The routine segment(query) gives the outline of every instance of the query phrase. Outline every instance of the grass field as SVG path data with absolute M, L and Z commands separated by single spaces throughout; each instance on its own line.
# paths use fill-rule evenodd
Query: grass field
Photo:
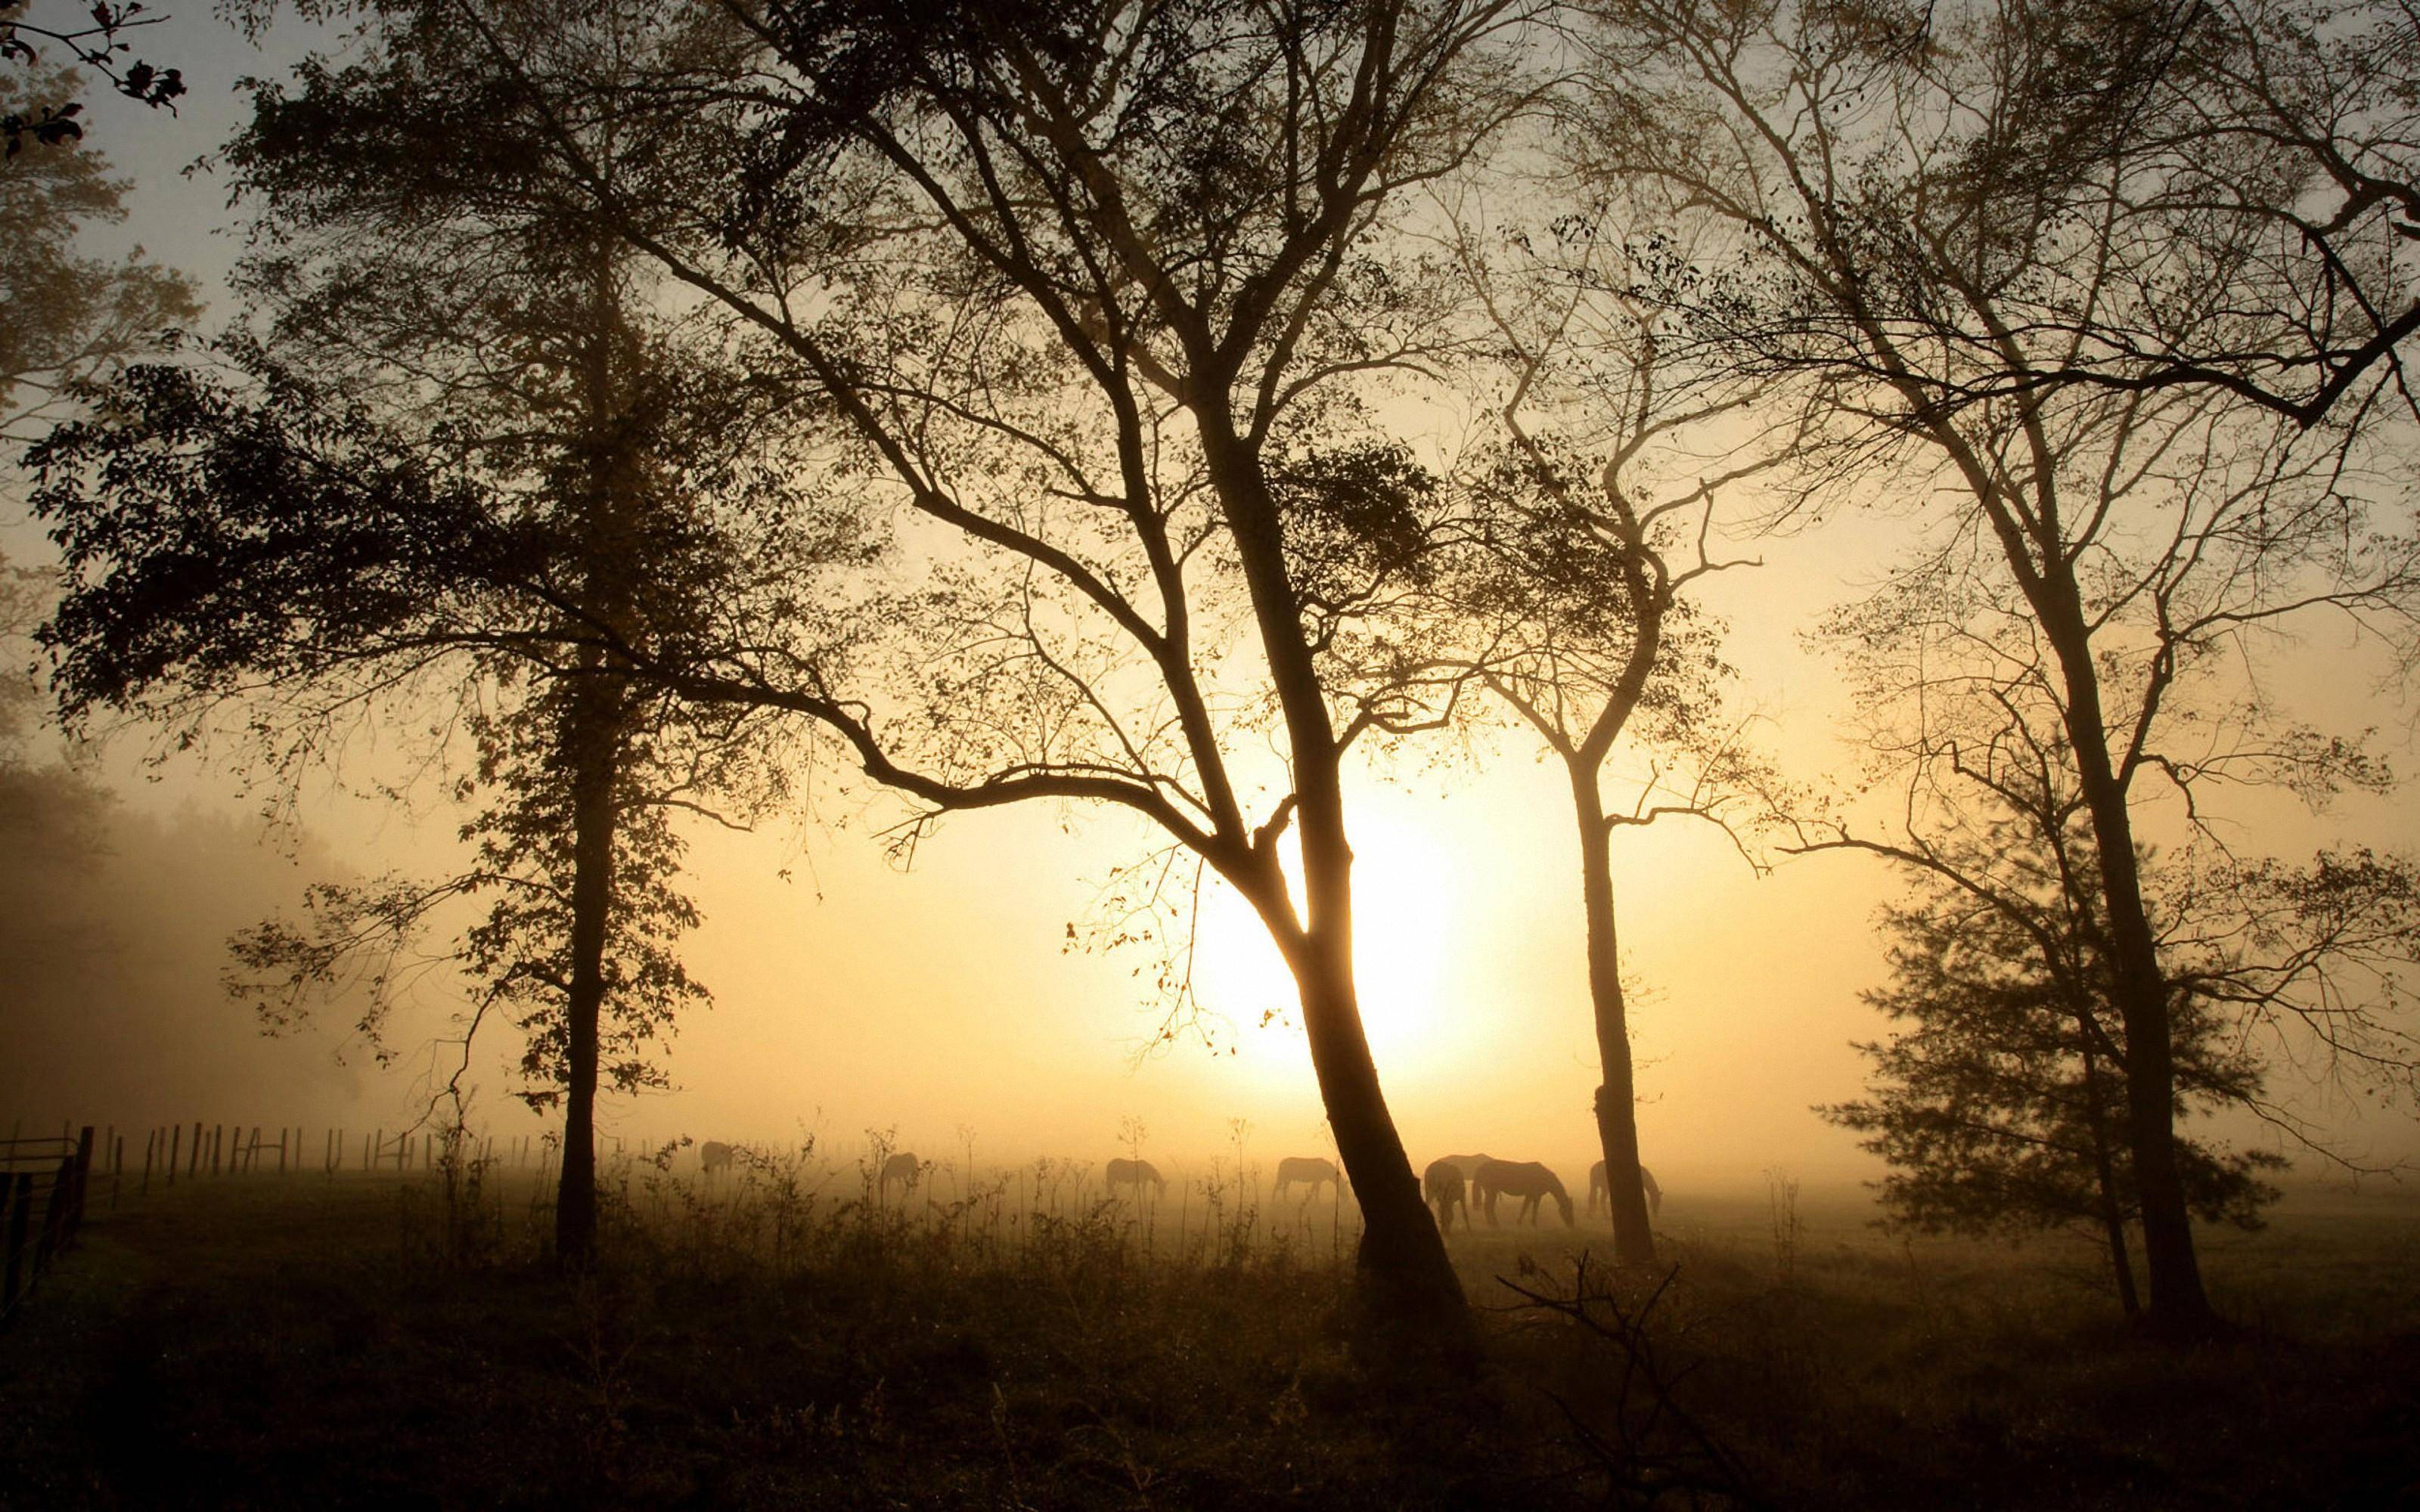
M 1558 1506 L 2393 1507 L 2420 1502 L 2420 1203 L 2298 1191 L 2265 1233 L 2208 1235 L 2211 1285 L 2239 1335 L 2186 1352 L 2144 1344 L 2118 1321 L 2086 1252 L 1884 1237 L 1855 1192 L 1675 1196 L 1661 1215 L 1669 1274 L 1606 1275 L 1601 1230 L 1505 1229 L 1452 1242 L 1484 1338 L 1475 1369 L 1406 1376 L 1355 1353 L 1349 1207 L 1278 1205 L 1249 1190 L 1171 1192 L 1149 1222 L 1047 1170 L 881 1204 L 857 1180 L 788 1165 L 706 1182 L 624 1165 L 610 1182 L 607 1265 L 573 1281 L 543 1265 L 544 1192 L 532 1173 L 500 1173 L 474 1195 L 425 1176 L 247 1178 L 189 1183 L 95 1213 L 82 1242 L 0 1343 L 0 1504 L 12 1507 Z

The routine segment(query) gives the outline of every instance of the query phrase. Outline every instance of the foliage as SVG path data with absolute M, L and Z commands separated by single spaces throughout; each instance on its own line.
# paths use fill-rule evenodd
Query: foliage
M 2109 1005 L 2097 910 L 2040 860 L 2019 825 L 2000 825 L 1996 853 L 1963 852 L 1959 859 L 1995 882 L 1991 901 L 1936 873 L 1917 873 L 1911 899 L 1882 913 L 1891 980 L 1863 996 L 1900 1027 L 1887 1041 L 1861 1043 L 1874 1074 L 1870 1099 L 1823 1108 L 1826 1118 L 1868 1136 L 1862 1143 L 1892 1165 L 1880 1189 L 1894 1222 L 1926 1232 L 2015 1232 L 2066 1225 L 2101 1237 L 2112 1213 L 2131 1221 L 2139 1208 L 2123 1132 L 2125 1029 Z M 2264 1068 L 2225 1011 L 2183 987 L 2170 1019 L 2180 1110 L 2204 1112 L 2257 1102 Z M 2279 1193 L 2258 1178 L 2285 1163 L 2270 1151 L 2226 1151 L 2182 1135 L 2176 1142 L 2188 1204 L 2202 1220 L 2253 1227 Z M 2010 900 L 2022 898 L 2023 917 L 2011 917 Z
M 194 319 L 201 312 L 194 287 L 188 279 L 146 259 L 139 247 L 116 264 L 83 254 L 77 243 L 88 227 L 122 221 L 127 180 L 110 176 L 107 161 L 96 150 L 76 147 L 16 157 L 12 136 L 10 154 L 0 173 L 0 445 L 31 440 L 41 422 L 62 416 L 70 391 L 135 354 L 163 330 Z M 75 85 L 70 73 L 0 71 L 0 106 L 13 121 L 19 105 L 30 96 L 69 92 Z
M 78 63 L 106 76 L 120 94 L 151 107 L 174 110 L 174 100 L 187 92 L 180 70 L 134 58 L 125 36 L 168 18 L 147 14 L 142 0 L 97 0 L 73 20 L 33 19 L 31 0 L 0 0 L 0 62 L 39 69 L 43 46 L 61 46 Z M 44 147 L 61 147 L 81 141 L 83 104 L 70 98 L 75 93 L 70 75 L 55 70 L 39 74 L 23 98 L 8 95 L 6 83 L 0 83 L 0 137 L 6 137 L 5 158 L 16 161 L 28 135 Z

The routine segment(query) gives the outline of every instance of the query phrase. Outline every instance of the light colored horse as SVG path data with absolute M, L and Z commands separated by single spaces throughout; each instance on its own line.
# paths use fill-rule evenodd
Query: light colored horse
M 1595 1215 L 1601 1196 L 1606 1201 L 1608 1211 L 1610 1207 L 1606 1163 L 1600 1159 L 1591 1168 L 1586 1211 L 1591 1216 Z M 1661 1191 L 1652 1173 L 1642 1165 L 1640 1171 L 1642 1189 L 1652 1215 L 1660 1211 Z
M 1557 1202 L 1566 1227 L 1576 1227 L 1574 1206 L 1563 1184 L 1552 1170 L 1538 1162 L 1515 1163 L 1492 1159 L 1480 1166 L 1471 1182 L 1471 1196 L 1489 1219 L 1491 1227 L 1498 1227 L 1495 1199 L 1503 1193 L 1524 1198 L 1520 1215 L 1537 1227 L 1542 1199 L 1551 1196 Z
M 1480 1167 L 1492 1162 L 1495 1158 L 1483 1152 L 1476 1155 L 1450 1155 L 1444 1157 L 1441 1163 L 1453 1166 L 1466 1181 L 1475 1178 Z
M 1114 1158 L 1107 1162 L 1104 1174 L 1106 1186 L 1112 1192 L 1122 1185 L 1136 1189 L 1138 1196 L 1141 1187 L 1148 1184 L 1158 1194 L 1165 1194 L 1166 1180 L 1148 1160 Z
M 736 1150 L 733 1145 L 720 1141 L 705 1141 L 700 1148 L 701 1172 L 707 1177 L 732 1169 L 736 1161 Z
M 1318 1157 L 1289 1157 L 1279 1160 L 1272 1200 L 1282 1200 L 1290 1185 L 1300 1183 L 1310 1186 L 1310 1193 L 1302 1199 L 1307 1202 L 1315 1196 L 1320 1184 L 1326 1183 L 1335 1187 L 1341 1197 L 1342 1178 L 1336 1163 Z
M 1440 1232 L 1450 1233 L 1452 1211 L 1460 1208 L 1466 1231 L 1472 1227 L 1466 1194 L 1466 1176 L 1452 1156 L 1431 1163 L 1422 1175 L 1422 1184 L 1425 1199 L 1435 1211 Z
M 878 1194 L 887 1201 L 889 1188 L 896 1180 L 905 1192 L 912 1192 L 922 1180 L 923 1164 L 913 1152 L 899 1152 L 889 1157 L 881 1166 L 878 1177 Z

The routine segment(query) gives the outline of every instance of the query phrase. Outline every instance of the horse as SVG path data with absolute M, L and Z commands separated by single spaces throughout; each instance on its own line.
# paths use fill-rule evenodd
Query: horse
M 1464 1173 L 1451 1157 L 1433 1162 L 1423 1172 L 1422 1184 L 1425 1199 L 1435 1211 L 1441 1233 L 1450 1233 L 1453 1209 L 1461 1210 L 1466 1231 L 1471 1227 Z
M 888 1190 L 894 1180 L 900 1183 L 904 1192 L 911 1192 L 920 1182 L 923 1173 L 923 1165 L 913 1152 L 901 1152 L 890 1156 L 881 1166 L 878 1177 L 878 1194 L 887 1200 Z
M 1495 1201 L 1499 1194 L 1510 1194 L 1524 1198 L 1520 1215 L 1536 1227 L 1542 1199 L 1551 1196 L 1557 1202 L 1566 1227 L 1576 1227 L 1574 1206 L 1561 1181 L 1549 1168 L 1537 1162 L 1518 1163 L 1492 1160 L 1481 1165 L 1471 1183 L 1471 1195 L 1490 1219 L 1491 1227 L 1498 1226 Z
M 1494 1157 L 1482 1152 L 1475 1155 L 1448 1155 L 1439 1163 L 1450 1165 L 1456 1169 L 1466 1182 L 1475 1177 L 1480 1167 L 1492 1162 Z
M 1591 1216 L 1595 1215 L 1600 1196 L 1605 1196 L 1609 1212 L 1610 1201 L 1606 1162 L 1600 1160 L 1591 1167 L 1586 1211 Z M 1652 1173 L 1642 1165 L 1639 1169 L 1643 1192 L 1652 1215 L 1660 1211 L 1661 1191 Z
M 1148 1183 L 1158 1194 L 1165 1194 L 1166 1180 L 1148 1160 L 1114 1158 L 1108 1161 L 1105 1167 L 1105 1185 L 1112 1191 L 1122 1185 L 1135 1188 L 1139 1196 L 1141 1187 Z
M 732 1168 L 736 1160 L 735 1147 L 722 1141 L 705 1141 L 700 1148 L 701 1169 L 704 1176 L 710 1177 Z
M 1337 1166 L 1332 1161 L 1317 1157 L 1289 1157 L 1280 1159 L 1278 1165 L 1273 1200 L 1283 1198 L 1289 1186 L 1297 1183 L 1307 1184 L 1311 1190 L 1303 1199 L 1306 1203 L 1315 1196 L 1320 1184 L 1326 1183 L 1336 1187 L 1341 1196 L 1342 1177 Z

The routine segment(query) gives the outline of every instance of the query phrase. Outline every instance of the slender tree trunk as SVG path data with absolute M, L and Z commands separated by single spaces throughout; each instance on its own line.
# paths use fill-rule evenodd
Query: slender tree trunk
M 2045 588 L 2040 612 L 2060 663 L 2067 697 L 2066 723 L 2093 830 L 2107 915 L 2113 998 L 2125 1032 L 2129 1140 L 2133 1177 L 2142 1223 L 2149 1297 L 2146 1321 L 2160 1336 L 2181 1339 L 2208 1336 L 2221 1327 L 2204 1289 L 2175 1149 L 2175 1089 L 2170 1017 L 2165 983 L 2143 897 L 2127 796 L 2111 762 L 2098 676 L 2071 575 Z
M 597 1214 L 595 1112 L 598 1076 L 600 1020 L 605 991 L 604 960 L 612 903 L 617 748 L 614 690 L 602 675 L 571 689 L 572 712 L 568 732 L 573 765 L 574 872 L 572 888 L 571 981 L 566 1009 L 566 1072 L 564 1150 L 556 1211 L 556 1253 L 559 1265 L 582 1271 L 595 1263 L 597 1242 Z
M 2106 1242 L 2121 1308 L 2127 1319 L 2136 1318 L 2141 1312 L 2126 1236 L 2124 1208 L 2118 1183 L 2108 1125 L 2108 1111 L 2102 1097 L 2093 1048 L 2093 1026 L 2088 1006 L 2078 1012 L 2086 1114 L 2092 1138 L 2095 1171 Z
M 1606 1179 L 1618 1261 L 1625 1264 L 1652 1265 L 1656 1251 L 1641 1174 L 1636 1116 L 1635 1078 L 1619 964 L 1618 933 L 1610 860 L 1610 839 L 1593 773 L 1575 759 L 1568 762 L 1581 845 L 1589 974 L 1602 1078 L 1594 1099 L 1595 1119 L 1606 1165 Z

